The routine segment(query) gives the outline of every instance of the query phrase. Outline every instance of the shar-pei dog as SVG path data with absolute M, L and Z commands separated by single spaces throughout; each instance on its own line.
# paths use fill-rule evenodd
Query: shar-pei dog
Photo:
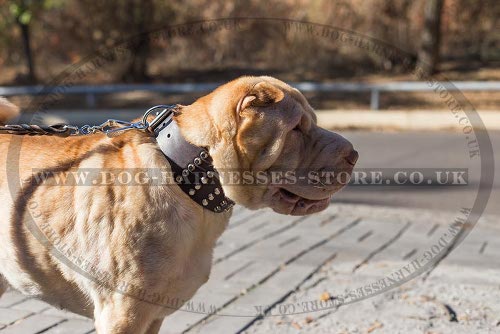
M 344 186 L 345 182 L 325 182 L 321 173 L 331 169 L 350 176 L 358 156 L 350 142 L 341 136 L 319 127 L 312 107 L 298 90 L 275 78 L 245 76 L 223 85 L 189 105 L 176 105 L 169 122 L 162 123 L 160 132 L 130 130 L 116 136 L 98 134 L 65 137 L 0 135 L 1 162 L 0 183 L 0 246 L 0 296 L 9 287 L 75 313 L 94 319 L 97 333 L 158 333 L 164 318 L 175 310 L 148 300 L 141 291 L 153 292 L 160 296 L 173 296 L 188 301 L 209 278 L 214 245 L 227 226 L 232 214 L 232 202 L 253 210 L 266 207 L 285 215 L 308 215 L 321 211 L 329 205 L 332 195 Z M 119 171 L 146 174 L 152 170 L 172 171 L 170 182 L 139 182 L 135 176 L 131 179 L 132 185 L 101 181 L 97 184 L 57 183 L 69 171 L 96 174 L 91 171 L 107 171 L 107 175 Z M 253 185 L 222 177 L 226 170 L 259 173 Z M 1 115 L 16 115 L 15 106 L 0 98 Z M 261 177 L 274 171 L 281 171 L 282 181 Z M 308 176 L 304 182 L 294 176 L 296 182 L 289 182 L 295 170 Z M 198 182 L 189 176 L 196 171 L 206 171 Z M 45 177 L 41 182 L 37 175 Z

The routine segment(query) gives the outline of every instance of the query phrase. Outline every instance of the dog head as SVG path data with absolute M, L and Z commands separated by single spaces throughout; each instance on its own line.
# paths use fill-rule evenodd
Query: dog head
M 341 136 L 319 127 L 313 109 L 298 90 L 277 79 L 270 77 L 241 77 L 218 88 L 210 94 L 201 98 L 191 105 L 182 107 L 176 119 L 184 136 L 195 145 L 208 147 L 210 153 L 214 160 L 214 164 L 221 174 L 221 179 L 226 195 L 238 203 L 250 209 L 269 207 L 281 214 L 304 215 L 323 210 L 328 206 L 331 196 L 345 185 L 350 177 L 358 156 L 351 143 Z

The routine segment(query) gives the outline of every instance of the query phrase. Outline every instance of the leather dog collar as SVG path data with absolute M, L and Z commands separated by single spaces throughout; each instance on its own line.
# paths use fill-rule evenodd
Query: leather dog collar
M 170 164 L 175 182 L 181 189 L 185 193 L 195 202 L 204 208 L 216 213 L 225 212 L 236 204 L 230 199 L 225 196 L 218 174 L 212 163 L 213 161 L 206 149 L 189 143 L 182 135 L 177 123 L 173 118 L 174 113 L 176 106 L 163 106 L 164 110 L 157 114 L 156 118 L 149 124 L 149 131 L 153 133 L 161 150 Z

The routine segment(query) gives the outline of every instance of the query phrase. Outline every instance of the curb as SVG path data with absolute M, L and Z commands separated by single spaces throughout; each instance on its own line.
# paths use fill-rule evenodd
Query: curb
M 425 130 L 429 131 L 444 130 L 457 130 L 461 131 L 466 124 L 460 124 L 457 118 L 449 111 L 383 111 L 361 110 L 348 110 L 344 111 L 334 110 L 316 110 L 319 125 L 328 129 L 372 129 L 411 130 Z M 477 111 L 485 126 L 478 129 L 496 130 L 500 130 L 500 111 L 486 111 Z

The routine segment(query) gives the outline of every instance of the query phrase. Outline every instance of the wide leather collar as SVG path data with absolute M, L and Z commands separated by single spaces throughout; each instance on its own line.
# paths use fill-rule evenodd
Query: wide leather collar
M 173 118 L 175 107 L 173 106 L 162 110 L 150 124 L 149 129 L 154 135 L 161 150 L 170 164 L 175 182 L 181 189 L 185 193 L 195 202 L 204 208 L 213 212 L 218 213 L 227 211 L 236 204 L 230 199 L 225 196 L 218 174 L 213 164 L 213 160 L 205 148 L 196 146 L 190 143 L 183 137 L 177 123 Z

